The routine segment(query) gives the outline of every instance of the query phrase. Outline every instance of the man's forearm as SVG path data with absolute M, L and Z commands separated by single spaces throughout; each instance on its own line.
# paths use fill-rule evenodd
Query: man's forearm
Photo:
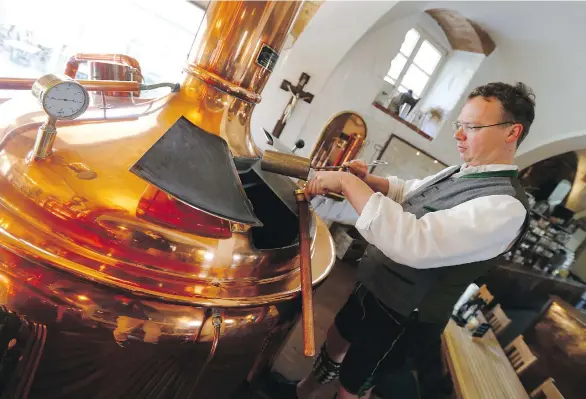
M 390 188 L 389 185 L 389 180 L 386 178 L 369 174 L 368 174 L 364 181 L 373 191 L 382 193 L 383 195 L 387 196 Z
M 370 198 L 374 193 L 373 189 L 363 181 L 350 173 L 344 175 L 341 182 L 342 188 L 342 192 L 349 202 L 359 215 L 361 215 L 364 208 Z

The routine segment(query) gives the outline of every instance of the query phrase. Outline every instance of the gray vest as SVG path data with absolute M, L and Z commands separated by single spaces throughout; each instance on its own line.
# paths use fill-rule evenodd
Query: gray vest
M 446 323 L 450 316 L 453 307 L 468 285 L 483 275 L 498 262 L 500 256 L 489 260 L 467 264 L 429 269 L 417 269 L 400 264 L 390 259 L 374 246 L 370 245 L 360 263 L 358 269 L 358 280 L 388 307 L 406 316 L 418 308 L 420 321 Z M 420 218 L 427 213 L 452 208 L 467 201 L 484 196 L 499 195 L 509 195 L 515 197 L 529 210 L 527 198 L 516 176 L 516 171 L 502 171 L 471 174 L 457 178 L 450 177 L 459 170 L 458 166 L 447 169 L 426 185 L 408 194 L 402 205 L 404 210 Z M 518 243 L 528 227 L 529 217 L 528 211 L 522 231 L 514 245 Z

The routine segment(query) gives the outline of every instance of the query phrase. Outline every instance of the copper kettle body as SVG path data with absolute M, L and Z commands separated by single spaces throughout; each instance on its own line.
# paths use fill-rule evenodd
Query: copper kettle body
M 32 102 L 9 101 L 0 107 L 0 300 L 1 348 L 5 360 L 15 359 L 15 366 L 2 376 L 5 388 L 15 397 L 96 398 L 219 398 L 230 397 L 241 383 L 249 382 L 271 363 L 300 315 L 298 219 L 293 208 L 295 185 L 286 176 L 265 176 L 252 166 L 261 156 L 250 135 L 250 117 L 298 10 L 300 2 L 233 2 L 211 2 L 185 67 L 186 77 L 178 92 L 150 101 L 132 101 L 127 95 L 108 98 L 116 106 L 107 110 L 96 101 L 78 120 L 58 122 L 51 156 L 31 163 L 27 158 L 45 114 Z M 221 137 L 230 149 L 242 188 L 264 226 L 260 228 L 220 218 L 185 204 L 129 170 L 182 117 L 207 133 Z M 333 242 L 325 224 L 313 215 L 311 253 L 314 286 L 324 280 L 334 263 Z M 124 86 L 129 93 L 138 91 L 138 82 L 129 81 L 127 86 L 104 83 L 109 95 Z M 0 79 L 16 86 L 23 81 Z

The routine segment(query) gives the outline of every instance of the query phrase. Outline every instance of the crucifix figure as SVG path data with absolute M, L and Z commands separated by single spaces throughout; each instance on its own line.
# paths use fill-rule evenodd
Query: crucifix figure
M 279 138 L 288 120 L 299 101 L 303 101 L 307 103 L 311 103 L 314 97 L 314 95 L 303 90 L 310 78 L 309 74 L 302 73 L 296 86 L 293 86 L 289 81 L 285 80 L 281 84 L 281 89 L 291 92 L 292 96 L 284 110 L 282 115 L 274 127 L 272 134 L 274 137 Z

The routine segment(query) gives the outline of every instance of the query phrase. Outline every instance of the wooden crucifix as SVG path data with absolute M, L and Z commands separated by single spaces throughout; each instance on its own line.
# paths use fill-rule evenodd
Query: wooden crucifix
M 310 78 L 309 74 L 302 73 L 296 86 L 293 86 L 288 80 L 283 80 L 280 87 L 283 90 L 291 92 L 292 96 L 275 126 L 272 133 L 273 137 L 279 138 L 290 116 L 300 100 L 310 104 L 314 97 L 314 95 L 303 90 Z

